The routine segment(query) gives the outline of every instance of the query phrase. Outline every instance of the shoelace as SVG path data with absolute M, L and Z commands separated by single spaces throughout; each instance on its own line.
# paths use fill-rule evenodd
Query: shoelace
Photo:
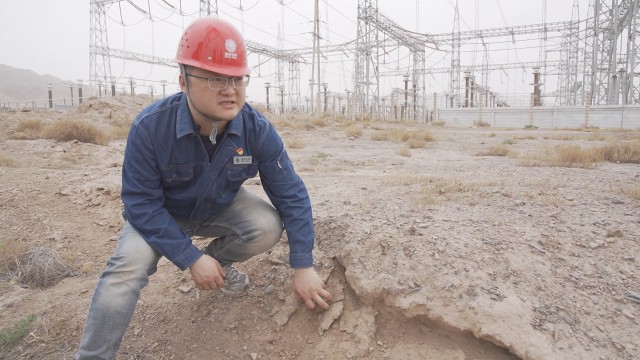
M 229 266 L 224 269 L 225 271 L 225 276 L 227 281 L 232 281 L 236 280 L 239 276 L 239 272 L 238 271 L 235 267 Z

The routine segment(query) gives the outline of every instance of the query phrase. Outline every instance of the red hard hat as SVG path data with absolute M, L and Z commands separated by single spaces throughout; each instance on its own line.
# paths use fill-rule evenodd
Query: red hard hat
M 208 17 L 198 19 L 191 23 L 184 32 L 177 51 L 176 60 L 179 64 L 188 65 L 224 75 L 233 76 L 250 75 L 250 70 L 247 65 L 246 51 L 244 41 L 239 31 L 227 21 L 218 18 Z

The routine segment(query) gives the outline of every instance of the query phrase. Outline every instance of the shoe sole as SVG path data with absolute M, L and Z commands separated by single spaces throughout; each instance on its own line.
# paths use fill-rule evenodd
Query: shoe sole
M 248 291 L 249 285 L 247 285 L 245 289 L 241 290 L 230 290 L 223 287 L 219 289 L 223 292 L 223 293 L 231 295 L 238 295 L 246 293 Z

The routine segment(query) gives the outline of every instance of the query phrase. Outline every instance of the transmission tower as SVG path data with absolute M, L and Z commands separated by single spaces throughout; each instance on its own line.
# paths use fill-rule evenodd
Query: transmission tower
M 449 95 L 449 106 L 452 108 L 460 107 L 460 50 L 461 46 L 460 29 L 460 23 L 458 1 L 456 0 L 455 7 L 453 30 L 451 36 L 452 51 L 451 56 L 450 78 Z
M 213 5 L 211 0 L 200 0 L 199 18 L 200 17 L 218 17 L 218 13 L 217 0 L 213 0 Z
M 106 8 L 111 4 L 119 0 L 91 0 L 90 5 L 90 75 L 89 73 L 90 85 L 89 90 L 92 95 L 98 84 L 104 84 L 105 87 L 111 80 L 111 68 L 110 57 L 108 51 L 108 41 L 106 25 Z
M 572 106 L 577 104 L 576 94 L 582 85 L 578 80 L 579 42 L 580 23 L 579 12 L 579 6 L 580 0 L 574 0 L 573 3 L 571 22 L 566 31 L 562 34 L 560 60 L 560 70 L 557 87 L 556 103 L 561 106 Z
M 379 78 L 378 74 L 379 64 L 379 45 L 378 32 L 374 26 L 375 18 L 377 15 L 377 0 L 375 0 L 375 6 L 371 4 L 373 0 L 358 0 L 358 10 L 356 48 L 354 66 L 354 107 L 356 112 L 365 113 L 371 113 L 372 107 L 377 110 L 379 95 Z M 371 99 L 374 99 L 375 103 L 371 104 Z
M 407 31 L 379 11 L 377 7 L 377 0 L 375 6 L 371 4 L 371 0 L 359 0 L 358 15 L 358 32 L 356 42 L 356 58 L 354 71 L 356 95 L 356 110 L 371 114 L 374 118 L 378 118 L 380 114 L 379 75 L 379 66 L 380 50 L 384 44 L 379 41 L 379 33 L 385 34 L 400 46 L 405 46 L 410 50 L 413 60 L 413 64 L 410 74 L 403 74 L 410 77 L 412 81 L 412 87 L 410 91 L 412 95 L 412 107 L 408 109 L 410 114 L 409 118 L 424 121 L 425 87 L 425 45 L 432 42 L 429 36 Z
M 637 38 L 640 34 L 640 1 L 637 0 L 632 2 L 630 9 L 631 15 L 629 18 L 629 23 L 627 45 L 627 69 L 626 78 L 623 84 L 623 104 L 636 104 L 640 103 L 640 82 L 638 77 L 640 74 L 640 39 Z
M 584 74 L 584 101 L 592 104 L 603 105 L 612 105 L 619 104 L 621 99 L 623 103 L 635 102 L 634 97 L 636 86 L 634 77 L 637 65 L 636 61 L 637 53 L 636 35 L 638 31 L 638 22 L 639 0 L 590 0 L 589 10 L 592 14 L 587 23 L 587 33 L 584 50 L 585 63 Z M 627 55 L 620 53 L 617 45 L 621 44 L 621 40 L 626 41 Z M 626 33 L 626 38 L 622 35 Z

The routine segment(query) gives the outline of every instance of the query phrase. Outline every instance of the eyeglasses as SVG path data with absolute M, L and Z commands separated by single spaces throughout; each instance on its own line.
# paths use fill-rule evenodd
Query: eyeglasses
M 248 86 L 250 78 L 250 76 L 248 75 L 232 77 L 220 76 L 212 77 L 208 78 L 185 73 L 186 76 L 207 80 L 209 88 L 212 90 L 221 90 L 226 89 L 229 83 L 230 79 L 234 88 L 244 88 Z

